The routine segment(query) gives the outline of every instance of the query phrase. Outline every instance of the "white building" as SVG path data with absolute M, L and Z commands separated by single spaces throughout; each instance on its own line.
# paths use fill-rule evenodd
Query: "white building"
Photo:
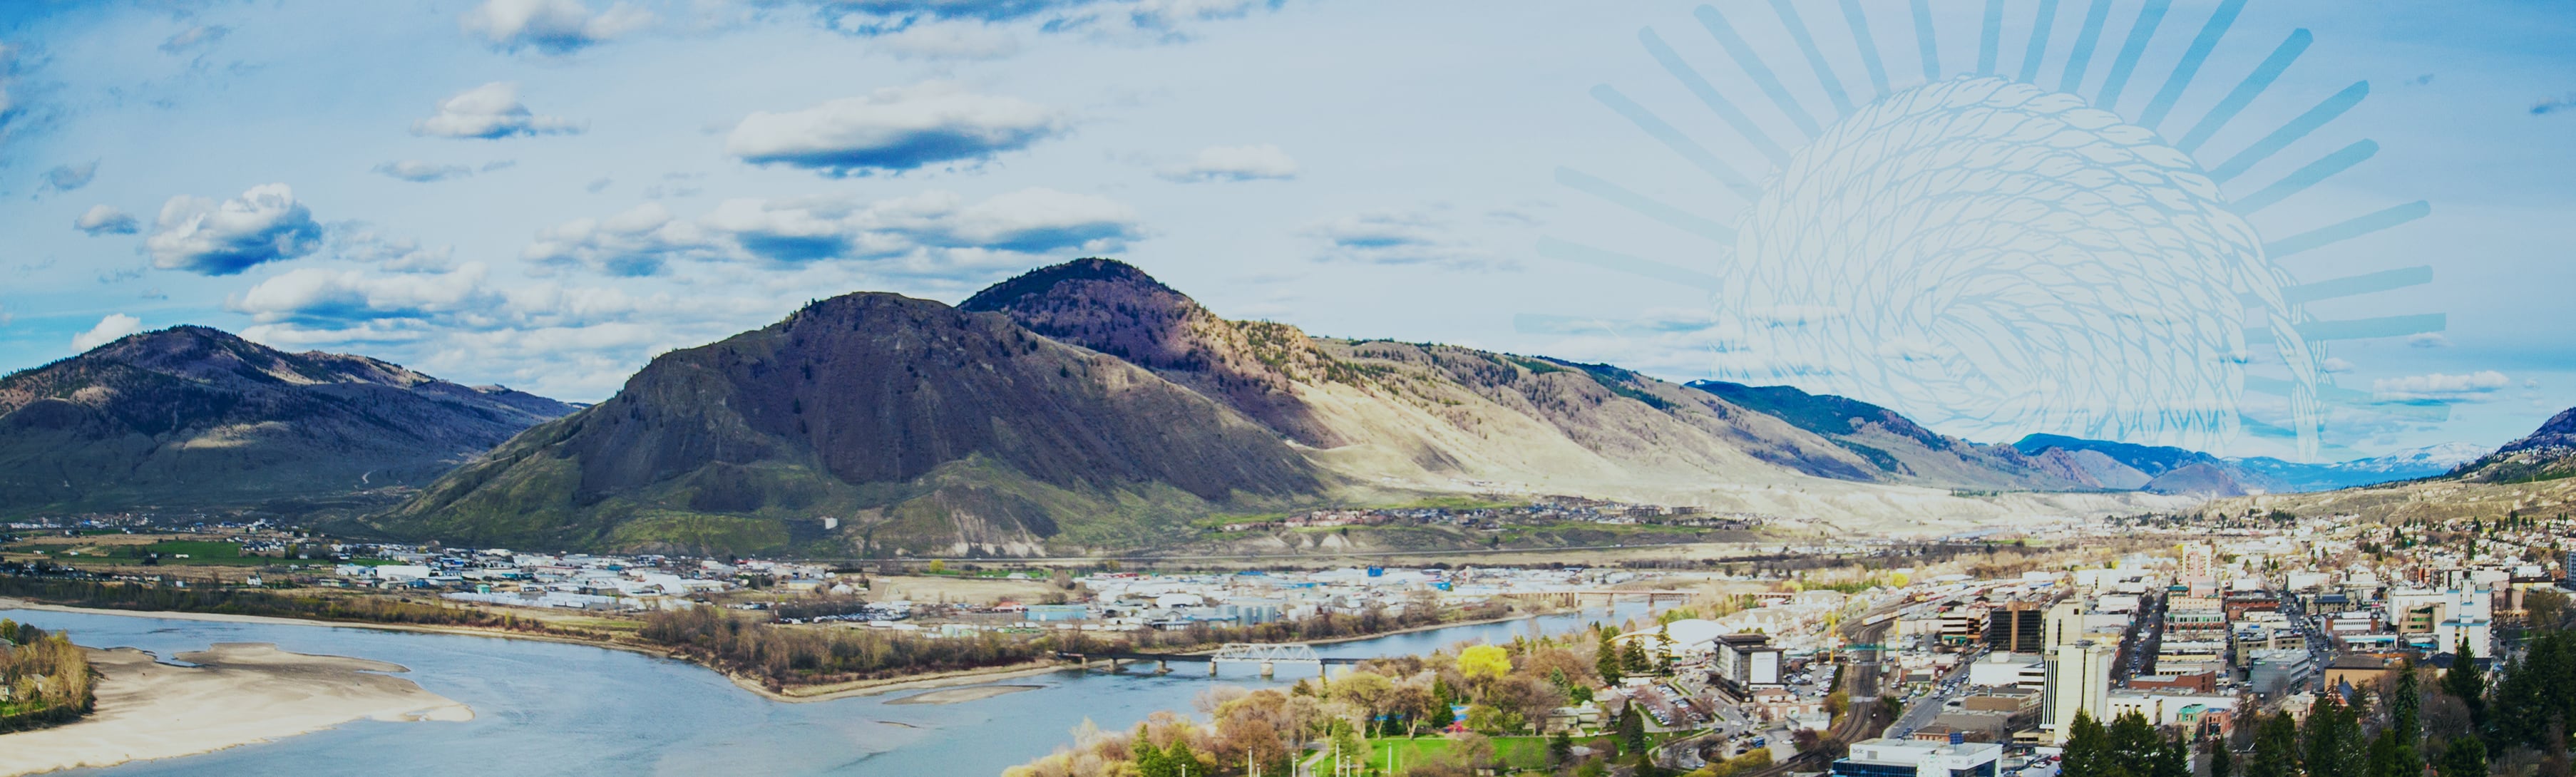
M 2110 721 L 2108 698 L 2116 655 L 2116 645 L 2094 641 L 2085 641 L 2059 647 L 2048 656 L 2045 684 L 2043 719 L 2045 728 L 2050 731 L 2052 744 L 2062 745 L 2070 732 L 2072 723 L 2080 712 L 2098 721 Z
M 1834 762 L 1831 773 L 1837 777 L 1996 777 L 2003 747 L 1998 743 L 1949 743 L 1880 738 L 1852 743 L 1847 757 Z

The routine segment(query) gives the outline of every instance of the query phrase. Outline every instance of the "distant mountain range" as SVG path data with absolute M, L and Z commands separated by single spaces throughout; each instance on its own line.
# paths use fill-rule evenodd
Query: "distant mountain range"
M 2564 514 L 2576 508 L 2576 408 L 2557 414 L 2532 433 L 2488 453 L 2465 447 L 2443 447 L 2394 456 L 2396 468 L 2428 467 L 2469 456 L 2473 458 L 2432 476 L 2318 492 L 2268 495 L 2212 502 L 2206 509 L 2227 512 L 2282 510 L 2302 515 L 2347 514 L 2375 521 L 2493 519 L 2513 514 Z M 2348 463 L 2357 466 L 2382 460 L 2374 459 Z
M 314 352 L 288 354 L 206 327 L 186 326 L 125 337 L 75 357 L 0 378 L 0 515 L 23 516 L 38 513 L 250 508 L 294 514 L 345 502 L 349 495 L 427 482 L 531 426 L 572 412 L 568 404 L 508 389 L 460 386 L 366 357 Z

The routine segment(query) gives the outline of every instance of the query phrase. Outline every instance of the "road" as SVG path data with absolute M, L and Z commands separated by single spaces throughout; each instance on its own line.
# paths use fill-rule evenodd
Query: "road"
M 1881 662 L 1886 644 L 1895 623 L 1893 618 L 1873 624 L 1861 623 L 1871 617 L 1901 609 L 1904 603 L 1881 607 L 1847 620 L 1839 627 L 1847 645 L 1878 645 L 1882 649 L 1846 652 L 1842 669 L 1840 690 L 1846 694 L 1848 711 L 1825 734 L 1846 744 L 1875 737 L 1889 722 L 1880 702 Z M 1829 767 L 1831 761 L 1819 757 L 1819 753 L 1808 753 L 1795 758 L 1781 760 L 1770 767 L 1746 774 L 1742 777 L 1781 777 L 1795 771 L 1817 771 Z

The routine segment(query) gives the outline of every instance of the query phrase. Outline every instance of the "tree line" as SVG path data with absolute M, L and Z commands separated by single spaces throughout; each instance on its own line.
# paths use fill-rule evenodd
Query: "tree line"
M 0 733 L 56 725 L 74 720 L 90 712 L 94 706 L 94 677 L 84 650 L 59 632 L 49 633 L 30 625 L 0 618 Z

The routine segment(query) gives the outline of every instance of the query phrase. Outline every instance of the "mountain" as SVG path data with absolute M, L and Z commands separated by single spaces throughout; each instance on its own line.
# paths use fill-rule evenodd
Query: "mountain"
M 1314 538 L 1279 535 L 1216 536 L 1201 527 L 1222 517 L 1316 507 L 1396 504 L 1444 495 L 1569 495 L 1753 513 L 1846 530 L 1947 532 L 2021 515 L 2129 512 L 2184 503 L 2092 494 L 1957 498 L 1929 453 L 1891 472 L 1850 446 L 1709 393 L 1613 367 L 1432 344 L 1316 337 L 1281 323 L 1226 320 L 1131 265 L 1091 258 L 1034 270 L 986 289 L 958 305 L 866 292 L 818 302 L 765 329 L 656 358 L 609 401 L 531 430 L 365 524 L 395 536 L 514 546 L 878 555 L 1067 554 L 1198 543 L 1230 552 L 1296 551 Z M 2003 455 L 1947 441 L 1942 455 Z
M 1811 394 L 1790 386 L 1756 387 L 1721 381 L 1696 381 L 1686 385 L 1747 409 L 1769 414 L 1826 438 L 1864 458 L 1892 480 L 1953 488 L 2049 490 L 2131 488 L 2135 485 L 2107 485 L 2089 472 L 2072 470 L 2052 460 L 2033 458 L 2010 446 L 1979 444 L 1934 433 L 1892 410 L 1841 396 Z
M 2493 453 L 2461 466 L 2454 475 L 2463 480 L 2491 483 L 2531 482 L 2561 479 L 2576 476 L 2576 408 L 2555 415 L 2531 434 L 2502 446 Z
M 1119 359 L 1038 336 L 1003 317 L 890 294 L 863 292 L 818 302 L 769 327 L 655 358 L 606 402 L 536 428 L 447 476 L 395 511 L 367 520 L 385 533 L 493 546 L 660 548 L 742 552 L 800 547 L 834 536 L 844 552 L 909 551 L 1032 553 L 1051 542 L 1075 546 L 1135 546 L 1187 531 L 1187 521 L 1218 511 L 1267 509 L 1324 492 L 1329 477 L 1264 426 L 1213 400 Z
M 2282 510 L 2304 515 L 2347 514 L 2378 521 L 2442 520 L 2503 517 L 2516 510 L 2528 514 L 2562 514 L 2576 509 L 2576 408 L 2557 414 L 2532 433 L 2437 476 L 2311 493 L 2280 495 L 2214 502 L 2204 509 L 2242 513 L 2249 510 Z M 2427 465 L 2467 452 L 2459 446 L 2436 446 L 2437 451 L 2422 458 Z
M 2377 457 L 2327 464 L 2290 462 L 2267 457 L 2253 457 L 2228 460 L 2272 485 L 2273 491 L 2319 491 L 2438 476 L 2485 456 L 2491 449 L 2466 443 L 2443 443 L 2437 445 L 2397 452 Z
M 286 513 L 315 509 L 360 492 L 424 483 L 531 426 L 573 411 L 564 403 L 508 389 L 457 385 L 370 358 L 317 352 L 286 353 L 207 327 L 184 326 L 129 336 L 71 358 L 0 378 L 0 515 L 255 507 Z

